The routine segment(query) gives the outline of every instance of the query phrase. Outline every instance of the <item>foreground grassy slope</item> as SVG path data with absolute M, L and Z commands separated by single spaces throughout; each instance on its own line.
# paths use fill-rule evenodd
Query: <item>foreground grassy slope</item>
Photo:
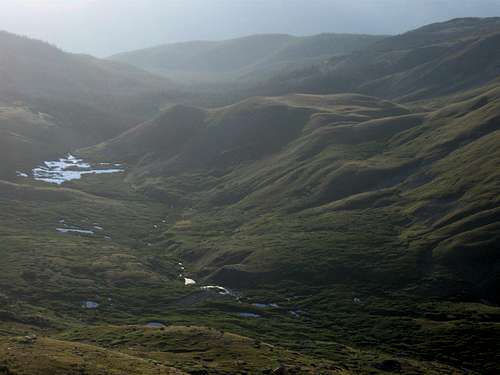
M 1 223 L 2 233 L 0 287 L 2 307 L 0 311 L 0 368 L 8 373 L 30 374 L 47 373 L 120 373 L 124 371 L 141 374 L 181 372 L 211 374 L 262 373 L 283 363 L 296 374 L 322 373 L 326 374 L 379 373 L 378 367 L 395 358 L 406 373 L 460 373 L 455 369 L 430 358 L 412 358 L 413 354 L 398 355 L 392 347 L 368 347 L 361 350 L 348 344 L 354 341 L 341 333 L 350 331 L 342 320 L 360 307 L 353 304 L 350 291 L 338 289 L 333 296 L 313 293 L 304 286 L 293 288 L 276 286 L 271 289 L 240 290 L 238 299 L 200 290 L 197 286 L 185 286 L 179 272 L 193 277 L 197 269 L 194 263 L 183 260 L 186 270 L 179 265 L 180 257 L 168 249 L 165 239 L 172 244 L 179 240 L 167 234 L 182 227 L 187 211 L 147 198 L 118 176 L 91 176 L 80 182 L 67 184 L 65 188 L 55 188 L 42 183 L 29 184 L 1 183 Z M 322 312 L 322 304 L 332 298 L 343 306 L 335 313 L 338 329 L 324 329 L 333 318 Z M 66 224 L 83 229 L 94 229 L 95 235 L 59 234 L 55 229 Z M 259 309 L 252 303 L 268 301 L 279 302 L 277 309 Z M 99 303 L 98 309 L 86 309 L 81 306 L 86 300 Z M 161 322 L 165 328 L 145 328 L 148 322 Z M 261 318 L 246 318 L 239 313 L 258 313 Z M 296 309 L 302 310 L 296 317 L 289 312 Z M 482 314 L 496 314 L 494 308 Z M 27 356 L 36 358 L 27 364 Z M 289 294 L 294 300 L 285 300 Z M 368 338 L 364 332 L 358 336 Z
M 124 374 L 144 374 L 181 375 L 186 373 L 158 362 L 94 346 L 45 338 L 27 337 L 12 338 L 5 340 L 0 340 L 0 351 L 2 358 L 0 365 L 0 371 L 6 374 L 62 374 L 66 375 L 73 374 Z

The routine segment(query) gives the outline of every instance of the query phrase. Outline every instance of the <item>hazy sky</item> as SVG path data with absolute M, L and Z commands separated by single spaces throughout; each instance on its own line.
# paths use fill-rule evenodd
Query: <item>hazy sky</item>
M 0 29 L 48 41 L 68 51 L 88 53 L 100 56 L 170 42 L 205 39 L 222 39 L 257 33 L 287 33 L 302 35 L 324 32 L 372 33 L 387 34 L 399 33 L 425 24 L 457 17 L 472 16 L 500 16 L 500 0 L 0 0 Z

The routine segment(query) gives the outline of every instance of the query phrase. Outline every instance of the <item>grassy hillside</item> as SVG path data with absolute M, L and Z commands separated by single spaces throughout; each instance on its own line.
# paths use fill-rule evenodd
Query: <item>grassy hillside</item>
M 344 56 L 337 57 L 316 66 L 285 73 L 277 76 L 263 88 L 258 89 L 262 92 L 321 92 L 325 93 L 340 92 L 356 92 L 383 97 L 408 101 L 445 95 L 476 87 L 494 79 L 500 74 L 499 65 L 498 39 L 500 34 L 500 20 L 496 18 L 468 18 L 453 20 L 427 26 L 393 37 L 389 37 L 371 45 L 360 51 Z
M 17 106 L 0 106 L 0 154 L 2 158 L 2 164 L 0 167 L 0 176 L 14 176 L 15 170 L 24 170 L 31 167 L 39 162 L 41 158 L 47 158 L 57 156 L 69 149 L 83 143 L 75 142 L 79 135 L 70 129 L 66 129 L 58 124 L 53 117 L 32 110 L 25 106 L 19 105 Z
M 464 333 L 461 319 L 499 302 L 498 271 L 500 264 L 498 241 L 499 153 L 500 85 L 494 84 L 448 98 L 441 104 L 413 107 L 360 95 L 295 95 L 247 100 L 231 106 L 209 111 L 183 107 L 173 107 L 159 117 L 95 148 L 82 150 L 82 154 L 127 162 L 131 170 L 128 179 L 140 192 L 182 212 L 173 226 L 162 232 L 154 243 L 192 265 L 196 278 L 239 290 L 248 290 L 280 305 L 296 299 L 299 306 L 326 309 L 324 313 L 317 311 L 317 318 L 340 322 L 335 327 L 347 327 L 346 336 L 336 333 L 346 342 L 364 346 L 379 340 L 392 349 L 405 350 L 422 359 L 439 360 L 452 365 L 460 364 L 483 373 L 493 373 L 498 352 L 489 346 L 494 338 L 484 330 L 498 331 L 497 317 L 488 314 L 476 321 L 477 329 L 468 330 L 466 336 L 488 353 L 483 356 L 470 351 L 466 339 L 456 339 Z M 367 325 L 358 326 L 360 321 L 340 314 L 337 307 L 353 305 L 353 298 L 359 298 L 366 313 Z M 392 315 L 403 337 L 392 330 L 384 332 L 374 328 Z M 438 343 L 442 338 L 433 322 L 444 320 L 452 344 Z M 140 156 L 122 151 L 147 149 L 147 154 Z M 353 330 L 360 335 L 352 338 Z
M 159 107 L 169 100 L 167 93 L 173 89 L 173 85 L 166 80 L 119 63 L 95 59 L 89 56 L 69 54 L 45 43 L 7 33 L 0 32 L 0 48 L 2 52 L 0 59 L 0 105 L 2 109 L 0 116 L 0 156 L 4 162 L 0 176 L 6 177 L 5 170 L 31 166 L 33 162 L 81 146 L 93 144 L 116 135 L 144 120 L 157 112 Z
M 227 91 L 231 104 L 217 108 L 202 108 L 192 105 L 164 105 L 169 98 L 163 94 L 147 100 L 164 81 L 122 65 L 63 53 L 47 45 L 20 38 L 9 38 L 16 48 L 19 69 L 10 85 L 6 74 L 0 113 L 0 156 L 5 162 L 0 171 L 0 203 L 0 374 L 272 374 L 275 367 L 292 374 L 497 374 L 500 355 L 498 340 L 500 333 L 500 86 L 496 46 L 498 19 L 463 19 L 429 26 L 394 38 L 388 38 L 348 56 L 340 56 L 291 79 L 288 73 L 260 89 L 285 90 L 286 95 L 253 97 L 239 101 Z M 15 176 L 15 170 L 70 149 L 90 162 L 121 163 L 125 173 L 92 175 L 57 186 Z M 305 47 L 299 45 L 276 51 L 276 61 L 307 55 Z M 49 72 L 47 82 L 40 70 L 55 67 L 71 74 Z M 224 69 L 240 69 L 241 61 L 232 60 Z M 32 87 L 27 80 L 30 66 L 36 66 Z M 313 93 L 292 93 L 292 88 L 305 88 Z M 279 44 L 286 35 L 265 39 Z M 325 49 L 312 48 L 309 57 Z M 45 62 L 34 64 L 29 55 Z
M 471 373 L 494 374 L 498 360 L 498 253 L 495 243 L 498 200 L 497 151 L 500 86 L 491 85 L 438 102 L 412 107 L 361 95 L 293 95 L 271 98 L 257 98 L 214 110 L 177 106 L 109 141 L 79 153 L 126 163 L 127 175 L 89 176 L 59 188 L 26 180 L 0 184 L 2 244 L 0 351 L 11 350 L 3 365 L 12 373 L 46 371 L 98 373 L 99 369 L 119 372 L 130 363 L 136 373 L 149 373 L 152 365 L 156 370 L 206 374 L 269 371 L 281 362 L 297 373 L 380 373 L 393 365 L 403 373 L 460 374 L 465 366 Z M 99 227 L 93 235 L 60 234 L 55 229 L 66 224 L 84 229 Z M 237 297 L 199 290 L 199 286 L 216 284 L 234 289 Z M 32 369 L 21 366 L 26 353 L 36 356 Z M 181 275 L 195 279 L 199 284 L 186 287 Z M 100 304 L 95 310 L 81 307 L 85 300 Z M 150 322 L 160 322 L 165 328 L 144 328 Z
M 497 187 L 496 168 L 497 160 L 495 148 L 500 115 L 500 86 L 493 85 L 476 92 L 448 99 L 452 103 L 437 110 L 426 112 L 369 97 L 354 95 L 315 96 L 305 95 L 252 99 L 224 108 L 207 111 L 184 107 L 173 107 L 154 120 L 139 126 L 113 140 L 83 151 L 84 155 L 127 162 L 132 168 L 131 179 L 139 180 L 148 189 L 154 191 L 157 186 L 167 197 L 204 210 L 220 210 L 221 217 L 231 217 L 232 226 L 237 225 L 231 214 L 224 211 L 225 207 L 250 212 L 276 210 L 285 214 L 307 212 L 351 211 L 350 206 L 368 208 L 382 198 L 394 211 L 394 221 L 410 221 L 411 225 L 397 226 L 397 231 L 411 238 L 428 239 L 427 247 L 436 247 L 436 260 L 443 261 L 445 253 L 452 257 L 462 252 L 459 238 L 453 239 L 444 235 L 437 240 L 435 232 L 446 232 L 444 227 L 451 226 L 449 235 L 462 232 L 458 227 L 470 225 L 471 236 L 476 235 L 480 247 L 482 222 L 490 224 L 495 214 Z M 491 288 L 496 282 L 497 253 L 488 251 L 477 257 L 489 271 L 480 273 Z M 265 257 L 270 256 L 269 262 L 283 261 L 266 252 L 255 256 L 256 250 L 246 250 L 244 259 L 251 265 L 254 260 L 261 271 Z M 209 260 L 217 257 L 221 250 L 207 252 Z M 487 296 L 478 291 L 481 298 L 497 298 L 494 292 Z M 491 147 L 491 152 L 480 157 L 480 151 Z M 185 197 L 186 184 L 193 194 Z M 203 256 L 200 261 L 206 271 L 207 265 Z M 307 216 L 299 216 L 297 220 L 306 220 Z M 233 235 L 239 238 L 241 228 Z M 305 273 L 304 280 L 313 276 Z
M 332 56 L 346 54 L 363 48 L 383 38 L 379 36 L 340 34 L 325 34 L 303 37 L 297 37 L 281 34 L 263 34 L 222 41 L 203 41 L 169 44 L 136 51 L 127 52 L 112 56 L 112 60 L 123 62 L 133 65 L 145 70 L 160 74 L 176 81 L 198 83 L 203 82 L 226 81 L 230 79 L 260 80 L 278 71 L 312 63 Z
M 0 78 L 1 87 L 0 92 L 2 99 L 21 100 L 27 98 L 32 100 L 43 99 L 47 101 L 54 100 L 61 102 L 79 102 L 83 105 L 116 115 L 121 112 L 129 116 L 133 116 L 137 119 L 146 112 L 150 114 L 150 108 L 145 107 L 144 96 L 157 96 L 167 89 L 172 86 L 168 81 L 123 64 L 97 59 L 90 56 L 66 53 L 46 43 L 3 32 L 0 35 L 0 45 L 3 51 L 0 67 L 2 74 Z M 128 107 L 135 103 L 135 107 Z
M 406 373 L 459 373 L 457 369 L 431 359 L 396 354 L 394 348 L 373 347 L 361 349 L 347 344 L 350 340 L 335 330 L 324 330 L 331 318 L 321 312 L 321 303 L 302 297 L 287 301 L 278 289 L 240 289 L 238 298 L 201 291 L 198 286 L 185 286 L 179 273 L 194 277 L 197 267 L 174 252 L 166 251 L 165 236 L 170 237 L 171 245 L 178 240 L 166 233 L 179 230 L 189 210 L 146 197 L 118 176 L 89 176 L 84 181 L 68 183 L 63 189 L 40 183 L 0 183 L 1 232 L 3 240 L 0 250 L 3 259 L 0 276 L 0 367 L 4 373 L 32 374 L 45 373 L 77 374 L 122 373 L 195 373 L 206 374 L 267 373 L 282 363 L 294 374 L 314 374 L 382 373 L 378 368 L 396 361 Z M 54 229 L 66 224 L 83 228 L 101 227 L 92 235 L 60 234 Z M 335 300 L 342 305 L 339 317 L 357 306 L 352 303 L 347 290 L 337 290 Z M 253 302 L 279 302 L 279 308 L 262 309 Z M 96 310 L 83 308 L 85 301 L 98 303 Z M 239 313 L 257 313 L 261 318 L 246 318 Z M 477 318 L 484 319 L 497 311 L 492 309 Z M 159 322 L 160 328 L 147 328 L 148 322 Z M 325 303 L 332 297 L 313 293 Z M 308 290 L 297 284 L 296 293 Z M 301 309 L 297 316 L 288 312 Z M 178 264 L 182 259 L 186 270 Z

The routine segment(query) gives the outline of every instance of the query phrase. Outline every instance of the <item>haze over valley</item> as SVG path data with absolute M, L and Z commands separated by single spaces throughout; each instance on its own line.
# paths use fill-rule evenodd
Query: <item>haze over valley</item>
M 0 375 L 71 374 L 497 374 L 500 370 L 500 17 L 500 9 L 491 1 L 464 2 L 462 10 L 453 9 L 447 1 L 407 2 L 407 9 L 391 0 L 346 2 L 211 2 L 127 2 L 119 9 L 95 1 L 17 1 L 4 5 L 6 14 L 45 15 L 38 23 L 0 33 Z M 123 22 L 135 14 L 137 37 L 127 51 L 111 32 L 92 44 L 89 37 L 104 27 L 98 20 L 116 9 L 115 33 L 124 36 L 131 26 Z M 245 8 L 249 19 L 195 29 L 189 22 Z M 47 42 L 39 33 L 51 34 L 88 15 L 88 36 L 83 38 L 81 29 Z M 157 10 L 174 23 L 142 28 Z M 391 25 L 381 25 L 384 8 L 402 16 Z M 345 17 L 336 24 L 319 16 L 328 10 Z M 292 27 L 301 10 L 305 24 Z M 361 19 L 350 17 L 356 5 Z

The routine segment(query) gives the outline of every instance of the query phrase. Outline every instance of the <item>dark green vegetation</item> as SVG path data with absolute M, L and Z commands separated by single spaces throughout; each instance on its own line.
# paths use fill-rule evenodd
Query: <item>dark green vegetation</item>
M 331 93 L 338 91 L 334 80 L 312 93 L 254 97 L 220 108 L 205 109 L 186 105 L 167 106 L 153 118 L 75 153 L 92 162 L 124 163 L 126 174 L 91 176 L 58 187 L 21 178 L 0 182 L 0 302 L 0 374 L 79 374 L 119 373 L 263 374 L 282 363 L 294 373 L 353 374 L 398 372 L 408 374 L 497 374 L 499 369 L 500 301 L 500 85 L 495 49 L 453 65 L 457 56 L 447 51 L 434 61 L 426 53 L 428 45 L 455 47 L 458 55 L 500 32 L 499 21 L 466 19 L 431 26 L 397 37 L 389 38 L 346 57 L 356 63 L 360 81 L 370 56 L 388 42 L 387 65 L 396 66 L 406 60 L 394 48 L 437 65 L 446 60 L 456 68 L 446 68 L 457 84 L 451 87 L 445 74 L 420 75 L 409 97 L 400 74 L 380 82 L 378 97 L 364 91 L 371 83 L 371 74 L 363 84 L 353 82 L 349 93 L 323 94 L 331 83 Z M 10 116 L 12 129 L 36 129 L 46 137 L 50 119 L 20 108 Z M 55 230 L 65 224 L 95 231 L 93 235 L 60 234 Z M 203 285 L 220 285 L 235 291 L 234 296 L 199 289 Z M 100 304 L 95 310 L 81 307 L 86 300 Z M 197 285 L 185 286 L 183 276 L 197 280 Z M 159 323 L 159 328 L 146 328 L 149 322 Z M 12 171 L 18 166 L 9 162 L 5 168 Z
M 201 41 L 163 45 L 142 50 L 123 53 L 111 57 L 112 60 L 124 62 L 183 83 L 191 83 L 225 81 L 236 81 L 240 84 L 246 81 L 262 81 L 270 77 L 277 72 L 289 71 L 304 66 L 308 67 L 313 64 L 336 55 L 344 55 L 363 48 L 384 38 L 380 36 L 340 34 L 326 34 L 298 37 L 282 34 L 263 34 L 222 41 Z

